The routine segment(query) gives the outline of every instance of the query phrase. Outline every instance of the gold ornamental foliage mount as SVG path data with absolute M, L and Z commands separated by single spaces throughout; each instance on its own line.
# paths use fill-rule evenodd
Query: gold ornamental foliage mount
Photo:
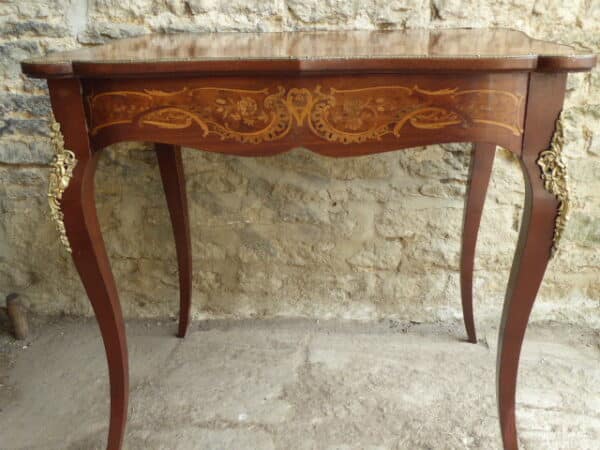
M 562 154 L 562 149 L 564 142 L 564 136 L 561 117 L 560 116 L 556 123 L 555 131 L 549 149 L 541 152 L 537 160 L 537 164 L 541 170 L 541 177 L 544 183 L 544 188 L 556 197 L 558 201 L 557 215 L 555 220 L 555 224 L 551 256 L 555 255 L 558 249 L 558 245 L 565 229 L 570 208 L 570 203 L 568 185 L 567 167 Z
M 481 125 L 500 127 L 517 137 L 523 133 L 521 124 L 523 97 L 509 91 L 486 89 L 469 89 L 449 88 L 431 91 L 418 86 L 386 85 L 351 89 L 323 88 L 318 84 L 312 88 L 304 87 L 249 89 L 218 87 L 184 87 L 175 91 L 164 91 L 155 89 L 110 91 L 93 94 L 88 97 L 91 120 L 91 135 L 95 135 L 107 127 L 129 125 L 144 127 L 150 126 L 165 130 L 177 130 L 198 127 L 203 137 L 213 135 L 223 140 L 231 140 L 248 144 L 255 144 L 283 139 L 293 128 L 307 126 L 314 135 L 326 141 L 350 144 L 381 140 L 386 134 L 399 138 L 407 126 L 424 130 L 434 130 L 454 126 L 470 127 Z
M 72 251 L 66 232 L 64 221 L 64 215 L 61 208 L 61 200 L 64 192 L 68 186 L 77 162 L 75 155 L 72 151 L 65 149 L 63 136 L 60 129 L 60 125 L 53 117 L 51 120 L 51 143 L 54 149 L 54 156 L 51 167 L 49 182 L 48 196 L 51 216 L 55 223 L 61 241 L 70 254 Z

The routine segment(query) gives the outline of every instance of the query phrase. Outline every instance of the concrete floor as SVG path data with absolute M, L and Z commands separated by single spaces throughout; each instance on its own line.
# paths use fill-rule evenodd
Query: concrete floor
M 463 342 L 462 324 L 415 325 L 386 320 L 378 323 L 322 322 L 283 319 L 264 321 L 211 321 L 194 323 L 186 340 L 174 339 L 175 323 L 128 322 L 131 369 L 131 397 L 125 449 L 300 450 L 500 449 L 495 397 L 495 360 L 496 332 L 491 326 L 480 329 L 481 342 L 475 346 Z M 35 319 L 31 339 L 25 344 L 12 341 L 4 324 L 0 329 L 0 449 L 102 449 L 107 429 L 108 407 L 106 365 L 95 321 L 58 318 L 50 321 Z M 600 352 L 598 331 L 550 323 L 530 327 L 521 365 L 517 416 L 523 450 L 548 449 L 600 449 Z

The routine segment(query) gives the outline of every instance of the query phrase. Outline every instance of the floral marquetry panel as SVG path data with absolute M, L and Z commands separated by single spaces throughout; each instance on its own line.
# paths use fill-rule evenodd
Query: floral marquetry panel
M 331 144 L 360 148 L 366 145 L 383 144 L 382 149 L 407 147 L 437 141 L 483 140 L 487 137 L 506 143 L 507 147 L 518 148 L 522 133 L 526 76 L 488 75 L 484 77 L 439 78 L 428 76 L 381 76 L 357 77 L 351 82 L 333 77 L 264 78 L 253 80 L 219 78 L 208 81 L 178 79 L 156 82 L 146 81 L 143 88 L 139 88 L 134 80 L 122 80 L 108 84 L 93 81 L 86 89 L 91 138 L 99 147 L 120 140 L 152 137 L 159 141 L 219 151 L 221 144 L 240 143 L 240 154 L 254 147 L 284 150 L 295 146 L 320 147 Z

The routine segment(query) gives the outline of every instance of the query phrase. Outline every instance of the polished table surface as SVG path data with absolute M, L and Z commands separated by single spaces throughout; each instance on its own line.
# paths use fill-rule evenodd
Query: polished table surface
M 507 450 L 518 449 L 515 409 L 518 364 L 527 322 L 548 263 L 557 250 L 566 224 L 570 204 L 565 161 L 562 156 L 563 134 L 560 120 L 568 72 L 590 70 L 595 64 L 595 55 L 562 45 L 532 39 L 520 32 L 511 30 L 444 29 L 440 30 L 253 33 L 207 33 L 145 36 L 23 61 L 22 68 L 29 76 L 47 78 L 53 113 L 52 140 L 55 152 L 49 183 L 49 204 L 62 242 L 72 256 L 95 313 L 105 346 L 110 378 L 111 409 L 107 449 L 119 450 L 123 443 L 127 415 L 129 374 L 125 330 L 118 295 L 96 214 L 94 194 L 94 172 L 102 148 L 117 142 L 134 140 L 153 141 L 174 233 L 180 286 L 179 337 L 185 337 L 189 321 L 192 279 L 191 239 L 181 146 L 243 156 L 269 156 L 302 146 L 321 154 L 336 157 L 357 156 L 445 142 L 472 142 L 473 148 L 462 236 L 461 271 L 461 299 L 468 342 L 476 342 L 473 308 L 473 269 L 478 230 L 497 145 L 505 147 L 519 159 L 526 189 L 522 224 L 500 324 L 497 366 L 497 397 L 503 447 Z
M 268 61 L 272 63 L 270 70 L 353 70 L 360 71 L 385 70 L 449 69 L 460 67 L 464 70 L 524 70 L 539 69 L 587 70 L 594 65 L 594 56 L 588 52 L 579 52 L 568 46 L 533 39 L 521 32 L 507 29 L 443 29 L 439 30 L 280 32 L 270 33 L 191 33 L 171 35 L 151 35 L 121 40 L 100 46 L 59 53 L 25 61 L 22 66 L 28 75 L 44 77 L 62 75 L 134 74 L 172 72 L 187 72 L 201 70 L 239 71 L 255 68 L 257 63 Z M 174 62 L 184 62 L 187 64 L 175 66 Z

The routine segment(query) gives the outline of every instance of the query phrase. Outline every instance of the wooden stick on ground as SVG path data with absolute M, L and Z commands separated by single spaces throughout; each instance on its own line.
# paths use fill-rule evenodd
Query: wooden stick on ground
M 6 301 L 6 310 L 13 326 L 14 337 L 18 340 L 22 340 L 26 339 L 29 333 L 29 329 L 27 321 L 25 308 L 18 298 L 18 294 L 12 293 L 7 296 Z

